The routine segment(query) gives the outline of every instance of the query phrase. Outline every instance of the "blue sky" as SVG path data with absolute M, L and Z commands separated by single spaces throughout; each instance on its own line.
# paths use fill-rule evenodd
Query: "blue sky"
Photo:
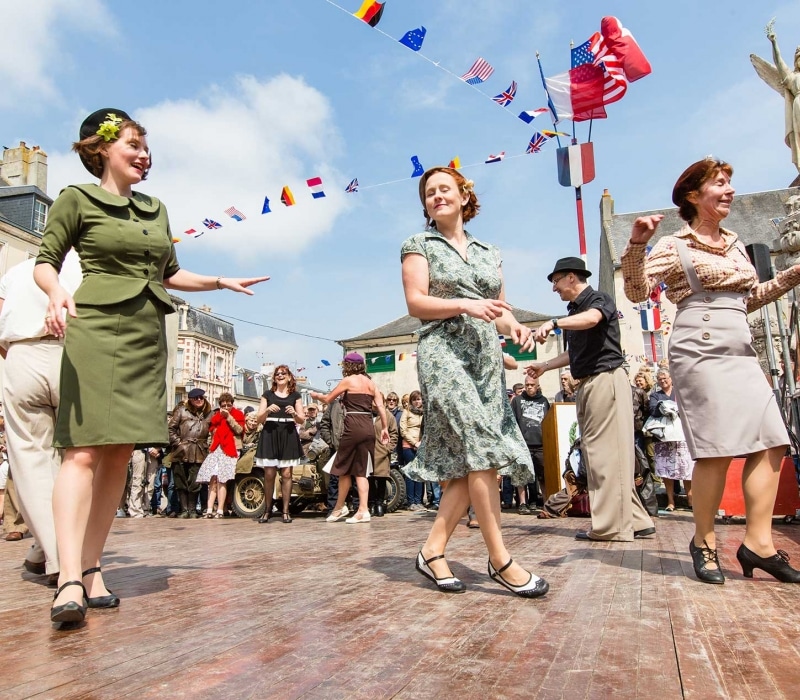
M 423 225 L 409 158 L 416 154 L 426 168 L 460 156 L 462 164 L 481 163 L 491 153 L 506 151 L 507 161 L 463 170 L 475 183 L 483 209 L 468 229 L 502 248 L 508 300 L 517 306 L 546 314 L 565 311 L 545 278 L 557 258 L 578 253 L 574 192 L 557 184 L 554 142 L 540 154 L 520 157 L 534 129 L 551 128 L 546 115 L 528 126 L 513 115 L 545 104 L 534 53 L 540 51 L 546 76 L 568 69 L 570 40 L 581 43 L 598 29 L 602 15 L 615 15 L 633 32 L 654 68 L 651 75 L 631 85 L 625 99 L 608 107 L 608 119 L 593 123 L 597 179 L 583 188 L 590 270 L 597 268 L 599 197 L 609 188 L 618 213 L 668 206 L 673 181 L 687 164 L 710 153 L 734 164 L 736 191 L 751 192 L 787 186 L 796 174 L 783 141 L 783 105 L 780 97 L 758 79 L 748 59 L 750 52 L 771 58 L 763 27 L 774 16 L 783 54 L 790 59 L 800 38 L 800 4 L 590 1 L 546 3 L 523 0 L 388 0 L 378 28 L 395 38 L 423 24 L 428 30 L 422 52 L 458 76 L 480 55 L 495 67 L 495 74 L 479 89 L 490 97 L 517 80 L 517 99 L 506 109 L 324 0 L 275 0 L 229 4 L 209 1 L 3 0 L 0 6 L 5 58 L 0 67 L 0 134 L 2 145 L 39 144 L 49 155 L 49 195 L 69 183 L 92 181 L 68 149 L 85 114 L 104 106 L 123 108 L 146 125 L 155 164 L 142 189 L 166 202 L 176 236 L 210 216 L 224 227 L 176 246 L 183 267 L 206 274 L 273 276 L 251 299 L 228 293 L 186 295 L 194 305 L 209 304 L 215 313 L 322 338 L 341 339 L 358 335 L 406 313 L 400 279 L 399 244 Z M 342 354 L 335 343 L 236 321 L 238 364 L 254 368 L 266 360 L 305 367 L 312 382 L 321 385 L 338 372 L 318 368 L 322 357 L 336 363 Z M 304 180 L 321 175 L 327 198 L 312 201 Z M 287 210 L 278 200 L 282 186 L 291 186 L 298 203 Z M 249 219 L 237 224 L 222 213 L 233 204 Z M 343 186 L 357 176 L 363 191 L 346 196 Z M 354 13 L 362 0 L 339 0 L 338 4 Z M 264 195 L 270 196 L 273 214 L 260 215 Z M 586 124 L 577 126 L 580 139 L 586 139 Z M 370 183 L 399 182 L 369 189 Z

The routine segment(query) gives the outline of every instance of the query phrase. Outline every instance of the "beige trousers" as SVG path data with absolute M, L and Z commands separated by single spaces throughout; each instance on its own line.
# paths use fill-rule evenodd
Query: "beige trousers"
M 130 491 L 127 502 L 128 508 L 128 516 L 133 517 L 143 517 L 150 512 L 150 503 L 154 488 L 154 479 L 158 466 L 158 460 L 140 449 L 133 451 L 131 458 Z
M 591 539 L 618 541 L 633 541 L 634 532 L 653 527 L 653 522 L 641 503 L 635 489 L 634 480 L 635 451 L 631 389 L 625 372 L 622 367 L 587 378 L 582 381 L 577 393 L 576 406 L 581 436 L 582 454 L 587 471 L 592 523 L 590 534 Z
M 43 551 L 47 574 L 58 572 L 59 568 L 52 509 L 52 496 L 54 481 L 60 465 L 60 452 L 52 446 L 56 413 L 58 405 L 60 367 L 63 344 L 56 340 L 17 341 L 9 347 L 3 370 L 3 400 L 6 423 L 7 447 L 20 510 L 34 538 Z M 40 555 L 30 552 L 27 558 L 36 562 Z

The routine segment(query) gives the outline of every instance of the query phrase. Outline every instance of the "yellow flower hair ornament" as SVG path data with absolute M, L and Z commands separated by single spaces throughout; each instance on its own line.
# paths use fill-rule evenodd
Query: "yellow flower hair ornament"
M 105 142 L 117 139 L 119 136 L 119 125 L 123 122 L 123 118 L 113 113 L 107 113 L 105 121 L 101 122 L 95 134 L 102 136 Z

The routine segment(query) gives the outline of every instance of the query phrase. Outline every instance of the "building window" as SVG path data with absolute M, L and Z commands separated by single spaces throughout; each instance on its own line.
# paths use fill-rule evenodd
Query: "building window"
M 215 376 L 218 381 L 225 381 L 224 372 L 224 358 L 218 355 L 215 359 Z
M 199 360 L 199 372 L 202 378 L 207 378 L 209 371 L 209 354 L 204 351 L 200 353 Z
M 184 348 L 178 348 L 176 355 L 176 368 L 182 370 L 184 366 Z
M 665 357 L 664 351 L 663 334 L 659 331 L 653 333 L 645 331 L 643 333 L 643 340 L 645 355 L 648 360 L 653 363 L 657 363 Z
M 33 230 L 38 233 L 43 233 L 45 227 L 48 211 L 48 206 L 46 203 L 39 200 L 35 200 L 34 207 L 34 213 Z
M 387 372 L 391 372 L 395 371 L 395 350 L 385 352 L 366 353 L 366 370 L 368 373 Z

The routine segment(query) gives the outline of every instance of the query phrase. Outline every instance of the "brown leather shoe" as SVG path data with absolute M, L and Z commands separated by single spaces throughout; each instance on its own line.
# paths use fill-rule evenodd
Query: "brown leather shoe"
M 17 531 L 13 531 L 9 533 L 5 536 L 6 541 L 19 541 L 23 539 L 23 533 Z
M 26 559 L 25 559 L 23 563 L 24 568 L 30 573 L 37 575 L 44 575 L 46 572 L 46 567 L 44 562 L 32 562 Z

